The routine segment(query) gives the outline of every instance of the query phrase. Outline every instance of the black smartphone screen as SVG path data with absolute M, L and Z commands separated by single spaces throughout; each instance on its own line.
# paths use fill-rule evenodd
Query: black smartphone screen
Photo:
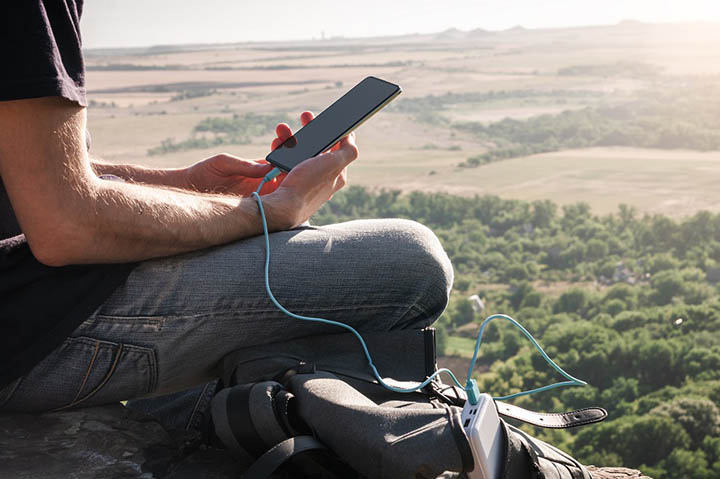
M 303 161 L 317 155 L 330 148 L 385 105 L 402 91 L 399 86 L 374 77 L 367 77 L 355 86 L 267 156 L 265 160 L 285 171 L 289 171 Z

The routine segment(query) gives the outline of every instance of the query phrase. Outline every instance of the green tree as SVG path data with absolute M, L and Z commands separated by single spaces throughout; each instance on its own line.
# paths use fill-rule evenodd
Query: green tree
M 457 326 L 461 326 L 470 322 L 474 320 L 475 314 L 469 301 L 465 300 L 460 300 L 456 305 L 455 313 L 452 318 L 453 325 L 457 327 Z
M 702 479 L 711 477 L 706 456 L 702 450 L 675 449 L 671 451 L 668 457 L 659 464 L 667 471 L 667 478 L 693 478 Z
M 521 282 L 512 283 L 509 289 L 510 291 L 509 297 L 510 303 L 514 310 L 518 310 L 524 302 L 527 296 L 531 294 L 535 291 L 532 285 L 527 281 L 519 281 Z
M 600 400 L 602 404 L 615 404 L 621 401 L 630 402 L 634 401 L 639 395 L 639 383 L 636 378 L 618 377 L 614 379 L 611 387 L 602 391 L 600 395 Z
M 556 302 L 553 309 L 555 313 L 576 313 L 581 314 L 588 305 L 590 296 L 586 290 L 578 288 L 571 288 L 560 296 Z
M 720 437 L 706 437 L 703 442 L 702 449 L 705 453 L 708 463 L 712 466 L 711 473 L 711 477 L 715 478 L 720 477 Z
M 616 299 L 622 300 L 624 304 L 631 309 L 635 308 L 637 301 L 637 297 L 636 288 L 633 287 L 625 283 L 620 283 L 614 285 L 607 290 L 604 297 L 605 301 Z
M 630 416 L 603 423 L 579 432 L 575 441 L 575 447 L 578 451 L 578 456 L 588 456 L 597 451 L 602 451 L 616 454 L 621 458 L 625 467 L 637 467 L 643 464 L 651 465 L 656 464 L 667 457 L 673 451 L 679 448 L 685 449 L 689 446 L 690 440 L 686 431 L 678 424 L 666 417 L 646 415 L 648 416 Z
M 506 270 L 505 276 L 507 280 L 524 280 L 528 279 L 528 273 L 527 269 L 524 265 L 520 263 L 516 263 L 509 266 Z
M 537 200 L 532 203 L 532 209 L 533 213 L 531 222 L 534 227 L 539 228 L 546 228 L 550 226 L 556 214 L 557 208 L 556 204 L 548 200 Z
M 634 372 L 645 388 L 657 389 L 668 384 L 676 385 L 681 383 L 684 379 L 683 375 L 679 373 L 679 365 L 681 356 L 679 351 L 680 347 L 676 342 L 664 339 L 647 342 L 643 342 L 639 345 L 634 353 Z
M 648 260 L 648 270 L 652 275 L 661 271 L 671 270 L 675 270 L 679 269 L 680 265 L 680 261 L 668 253 L 662 253 L 652 256 Z
M 591 261 L 598 260 L 604 258 L 608 255 L 609 249 L 608 244 L 603 241 L 599 239 L 594 238 L 589 240 L 587 244 L 587 248 L 586 255 L 588 260 Z
M 628 309 L 626 304 L 622 300 L 618 299 L 612 299 L 606 302 L 605 302 L 603 306 L 603 310 L 612 316 L 616 316 L 620 313 Z
M 688 432 L 694 448 L 698 448 L 706 437 L 714 437 L 720 435 L 720 411 L 716 405 L 709 399 L 685 397 L 675 398 L 672 402 L 661 404 L 650 411 L 650 414 L 669 417 L 681 425 Z
M 682 292 L 684 283 L 681 275 L 678 271 L 672 270 L 666 270 L 653 275 L 651 281 L 652 286 L 655 290 L 657 299 L 657 304 L 669 304 L 675 296 L 679 296 Z

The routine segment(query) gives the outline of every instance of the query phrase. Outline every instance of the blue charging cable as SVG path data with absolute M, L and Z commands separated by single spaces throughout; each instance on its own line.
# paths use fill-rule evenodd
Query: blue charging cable
M 524 391 L 509 395 L 493 398 L 496 400 L 507 400 L 522 396 L 528 395 L 564 386 L 584 386 L 588 383 L 570 375 L 566 372 L 551 359 L 531 334 L 518 322 L 510 316 L 502 314 L 494 314 L 485 319 L 482 323 L 479 331 L 473 355 L 467 375 L 466 387 L 472 382 L 471 376 L 477 360 L 478 354 L 486 326 L 492 321 L 496 319 L 504 319 L 508 321 L 521 331 L 532 343 L 540 353 L 543 358 L 550 365 L 561 375 L 567 379 L 567 381 L 559 382 L 530 390 Z
M 411 393 L 424 388 L 434 380 L 440 373 L 447 373 L 455 385 L 466 391 L 470 404 L 476 404 L 480 393 L 477 383 L 471 376 L 475 365 L 485 328 L 490 321 L 501 318 L 509 321 L 523 332 L 538 350 L 546 361 L 567 380 L 531 390 L 494 398 L 498 400 L 506 400 L 563 386 L 577 386 L 586 385 L 587 383 L 571 376 L 562 369 L 550 358 L 527 330 L 510 316 L 500 314 L 492 315 L 483 321 L 478 336 L 472 360 L 469 368 L 465 387 L 461 384 L 451 370 L 444 368 L 439 369 L 424 381 L 416 386 L 409 388 L 400 388 L 386 383 L 380 375 L 372 360 L 370 353 L 364 340 L 357 330 L 347 324 L 327 319 L 300 315 L 291 312 L 278 302 L 271 290 L 269 280 L 270 251 L 269 234 L 267 223 L 260 192 L 265 183 L 274 179 L 282 172 L 277 167 L 266 175 L 252 196 L 257 200 L 263 227 L 266 253 L 264 268 L 264 278 L 266 291 L 273 304 L 282 312 L 290 317 L 301 320 L 326 324 L 345 329 L 354 335 L 360 343 L 367 360 L 368 364 L 379 384 L 391 391 L 401 393 Z

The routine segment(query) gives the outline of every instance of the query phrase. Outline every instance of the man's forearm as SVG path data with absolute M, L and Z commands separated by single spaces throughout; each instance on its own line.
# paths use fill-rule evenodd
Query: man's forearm
M 131 182 L 152 185 L 166 186 L 177 188 L 188 188 L 182 181 L 181 169 L 162 169 L 152 168 L 136 165 L 120 165 L 108 163 L 95 158 L 91 158 L 91 165 L 96 175 L 113 175 Z
M 55 256 L 45 262 L 56 265 L 107 262 L 129 262 L 177 254 L 222 244 L 235 240 L 260 234 L 262 227 L 255 199 L 193 193 L 184 191 L 133 184 L 95 180 L 92 188 L 76 190 L 77 196 L 67 200 L 67 217 L 75 218 L 74 222 L 58 225 L 58 238 L 67 247 L 54 250 Z M 271 198 L 265 197 L 272 230 L 285 227 L 279 219 Z

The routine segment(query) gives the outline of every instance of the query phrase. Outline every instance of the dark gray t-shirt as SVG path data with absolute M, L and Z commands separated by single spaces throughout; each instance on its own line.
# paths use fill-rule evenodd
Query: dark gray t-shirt
M 13 212 L 12 205 L 0 176 L 0 388 L 26 373 L 66 339 L 80 323 L 93 313 L 126 278 L 133 264 L 109 265 L 84 265 L 61 267 L 47 267 L 34 258 Z M 64 97 L 83 106 L 87 106 L 84 83 L 84 70 L 79 22 L 84 0 L 0 0 L 0 102 L 52 96 Z M 22 157 L 9 160 L 23 162 Z

